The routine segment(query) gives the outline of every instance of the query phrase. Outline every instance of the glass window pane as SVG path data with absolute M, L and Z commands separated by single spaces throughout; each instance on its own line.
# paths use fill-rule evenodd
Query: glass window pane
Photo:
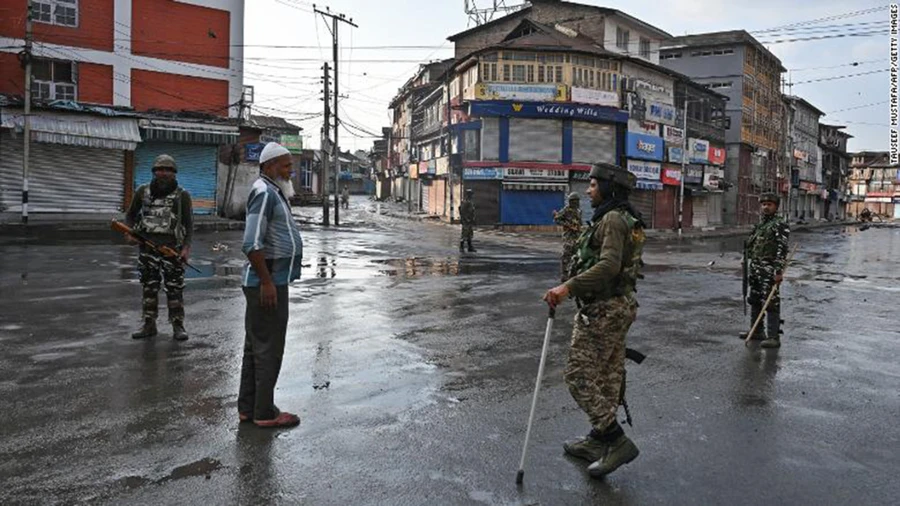
M 67 62 L 53 62 L 53 81 L 63 83 L 73 83 L 72 63 Z
M 32 65 L 32 74 L 33 78 L 37 80 L 48 81 L 52 81 L 52 65 L 50 61 L 44 60 L 35 60 Z

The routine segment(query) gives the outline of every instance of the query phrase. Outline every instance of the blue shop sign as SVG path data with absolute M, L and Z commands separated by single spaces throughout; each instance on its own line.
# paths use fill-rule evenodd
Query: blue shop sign
M 246 161 L 251 162 L 258 162 L 260 158 L 261 152 L 265 145 L 266 144 L 260 143 L 245 144 L 245 157 Z
M 470 116 L 493 116 L 539 118 L 563 118 L 601 122 L 610 122 L 627 123 L 628 113 L 612 107 L 572 104 L 531 102 L 493 101 L 477 101 L 470 104 Z
M 664 143 L 662 138 L 634 132 L 626 132 L 626 154 L 627 158 L 660 161 L 664 159 Z
M 683 157 L 683 149 L 679 147 L 668 147 L 668 161 L 671 163 L 682 163 Z
M 503 170 L 499 168 L 465 168 L 463 174 L 463 179 L 468 180 L 499 180 L 503 179 Z
M 686 173 L 684 180 L 685 184 L 702 184 L 703 180 L 703 175 L 704 171 L 702 165 L 688 165 Z

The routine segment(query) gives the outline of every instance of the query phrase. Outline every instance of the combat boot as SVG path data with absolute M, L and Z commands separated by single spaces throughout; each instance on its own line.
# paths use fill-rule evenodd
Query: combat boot
M 613 472 L 620 467 L 631 462 L 637 458 L 640 453 L 636 445 L 623 433 L 609 444 L 604 456 L 599 460 L 593 463 L 588 467 L 588 471 L 591 476 L 595 478 L 601 478 Z
M 183 322 L 176 321 L 172 323 L 173 329 L 173 338 L 177 341 L 185 341 L 189 339 L 189 336 L 184 327 Z
M 773 349 L 780 348 L 781 345 L 780 340 L 780 326 L 781 322 L 780 317 L 780 311 L 769 310 L 767 316 L 768 338 L 762 342 L 760 346 L 763 348 L 768 348 Z
M 461 240 L 459 244 L 459 250 L 461 253 L 465 251 L 465 241 L 463 240 Z
M 153 337 L 157 335 L 157 329 L 155 320 L 150 318 L 145 318 L 143 325 L 140 330 L 132 334 L 132 339 L 141 339 Z
M 565 442 L 563 446 L 566 453 L 572 456 L 594 462 L 600 460 L 606 454 L 609 444 L 600 439 L 599 434 L 596 430 L 592 430 L 587 436 L 579 439 Z
M 468 252 L 477 252 L 477 251 L 472 245 L 471 239 L 467 241 L 468 248 Z

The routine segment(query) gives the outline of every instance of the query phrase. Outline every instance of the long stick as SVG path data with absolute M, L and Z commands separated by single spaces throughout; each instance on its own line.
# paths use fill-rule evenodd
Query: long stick
M 551 306 L 549 310 L 549 314 L 541 354 L 532 403 L 528 420 L 526 434 L 519 466 L 516 478 L 516 484 L 522 485 L 524 476 L 524 468 L 528 446 L 540 388 L 548 349 L 549 342 L 552 331 L 555 315 L 555 308 Z
M 745 346 L 748 345 L 755 331 L 761 322 L 766 312 L 769 305 L 780 285 L 779 283 L 775 283 L 772 288 L 761 310 L 745 340 Z M 790 252 L 786 260 L 784 269 L 782 272 L 782 277 L 786 272 L 787 268 L 791 261 L 799 245 L 795 245 Z

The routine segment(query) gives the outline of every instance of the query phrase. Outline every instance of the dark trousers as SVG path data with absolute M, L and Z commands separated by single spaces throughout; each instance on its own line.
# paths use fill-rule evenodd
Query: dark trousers
M 265 309 L 260 306 L 260 288 L 243 287 L 246 302 L 245 327 L 246 331 L 238 406 L 239 413 L 252 414 L 254 420 L 269 420 L 275 417 L 274 391 L 283 359 L 288 319 L 288 285 L 276 286 L 277 296 L 277 308 Z

